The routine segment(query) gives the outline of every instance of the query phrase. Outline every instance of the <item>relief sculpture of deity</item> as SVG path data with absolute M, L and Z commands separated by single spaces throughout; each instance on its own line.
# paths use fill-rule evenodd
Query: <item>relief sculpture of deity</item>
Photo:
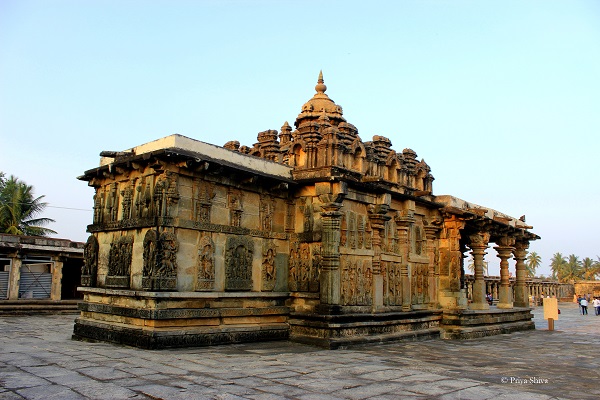
M 178 249 L 178 242 L 175 234 L 166 231 L 161 233 L 157 242 L 156 230 L 151 229 L 146 234 L 144 238 L 143 266 L 142 277 L 142 285 L 143 289 L 156 291 L 165 290 L 175 290 L 177 279 L 177 263 L 176 256 Z
M 232 290 L 247 291 L 252 290 L 252 268 L 254 248 L 254 243 L 251 238 L 244 236 L 231 236 L 227 238 L 225 257 L 225 290 Z
M 271 291 L 274 289 L 276 281 L 276 267 L 275 262 L 276 250 L 276 246 L 272 240 L 268 240 L 263 243 L 262 272 L 262 290 L 267 291 Z
M 99 246 L 98 241 L 94 235 L 89 236 L 84 248 L 84 257 L 81 278 L 81 282 L 82 286 L 95 287 L 96 283 L 97 273 L 98 256 Z
M 215 263 L 214 252 L 215 246 L 209 235 L 206 235 L 201 238 L 198 248 L 198 262 L 197 291 L 214 290 L 215 268 L 214 261 Z
M 108 273 L 105 283 L 107 287 L 122 288 L 129 288 L 130 280 L 130 271 L 132 259 L 133 245 L 133 236 L 122 236 L 115 240 L 110 244 Z

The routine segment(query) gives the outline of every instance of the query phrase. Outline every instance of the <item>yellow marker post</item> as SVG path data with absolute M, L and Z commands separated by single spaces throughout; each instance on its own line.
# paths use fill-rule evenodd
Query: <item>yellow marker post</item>
M 553 331 L 554 329 L 554 320 L 558 320 L 558 302 L 556 298 L 544 298 L 543 301 L 544 319 L 548 319 L 548 330 Z

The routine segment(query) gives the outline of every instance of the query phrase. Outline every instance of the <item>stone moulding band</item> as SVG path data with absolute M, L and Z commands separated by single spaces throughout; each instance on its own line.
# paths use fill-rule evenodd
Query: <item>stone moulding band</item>
M 182 319 L 205 318 L 234 317 L 266 316 L 273 315 L 289 315 L 289 308 L 285 306 L 271 306 L 267 308 L 186 308 L 164 309 L 145 309 L 115 306 L 111 305 L 83 302 L 79 304 L 79 311 L 86 312 L 114 315 L 131 318 L 136 318 L 152 320 Z
M 78 287 L 78 291 L 84 294 L 113 295 L 128 297 L 167 299 L 171 298 L 179 300 L 184 299 L 206 299 L 229 298 L 250 298 L 254 299 L 267 298 L 289 298 L 290 292 L 201 292 L 158 292 L 139 290 L 113 289 L 103 288 Z
M 272 324 L 268 326 L 256 326 L 208 328 L 200 329 L 182 334 L 179 330 L 163 332 L 125 327 L 77 318 L 72 339 L 79 340 L 104 341 L 128 345 L 148 349 L 159 349 L 180 347 L 203 346 L 238 343 L 277 340 L 286 340 L 289 336 L 289 330 L 286 324 Z

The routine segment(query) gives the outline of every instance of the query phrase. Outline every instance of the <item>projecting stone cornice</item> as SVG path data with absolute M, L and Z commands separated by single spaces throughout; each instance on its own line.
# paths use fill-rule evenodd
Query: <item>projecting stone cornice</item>
M 105 174 L 122 173 L 128 169 L 135 169 L 140 164 L 161 160 L 178 161 L 184 162 L 186 167 L 202 167 L 206 169 L 216 166 L 228 168 L 252 175 L 266 177 L 290 184 L 294 184 L 291 167 L 260 158 L 251 156 L 176 134 L 169 136 L 120 152 L 101 152 L 112 157 L 102 157 L 99 167 L 87 171 L 77 179 L 89 181 L 95 177 Z

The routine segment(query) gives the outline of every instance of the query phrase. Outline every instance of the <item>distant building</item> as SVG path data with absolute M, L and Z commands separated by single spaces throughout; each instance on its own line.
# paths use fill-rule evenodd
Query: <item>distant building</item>
M 75 324 L 74 337 L 112 341 L 150 348 L 227 343 L 288 338 L 333 348 L 358 343 L 430 337 L 459 338 L 533 329 L 525 281 L 525 260 L 529 242 L 538 238 L 524 221 L 454 197 L 433 195 L 431 168 L 409 148 L 397 153 L 389 139 L 379 135 L 364 143 L 356 127 L 346 121 L 341 108 L 329 98 L 321 75 L 314 96 L 304 105 L 292 128 L 286 121 L 279 132 L 271 129 L 258 134 L 258 142 L 249 148 L 233 140 L 220 147 L 175 134 L 122 152 L 103 152 L 102 164 L 79 177 L 95 189 L 94 217 L 85 249 L 81 313 Z M 486 299 L 483 265 L 484 250 L 494 242 L 501 265 L 498 306 L 491 310 Z M 466 251 L 473 252 L 475 271 L 471 292 L 472 302 L 468 304 L 463 259 Z M 516 258 L 514 297 L 509 281 L 509 258 Z
M 62 239 L 16 235 L 0 234 L 0 300 L 34 299 L 60 300 L 82 298 L 81 294 L 76 291 L 80 281 L 83 262 L 83 243 Z

